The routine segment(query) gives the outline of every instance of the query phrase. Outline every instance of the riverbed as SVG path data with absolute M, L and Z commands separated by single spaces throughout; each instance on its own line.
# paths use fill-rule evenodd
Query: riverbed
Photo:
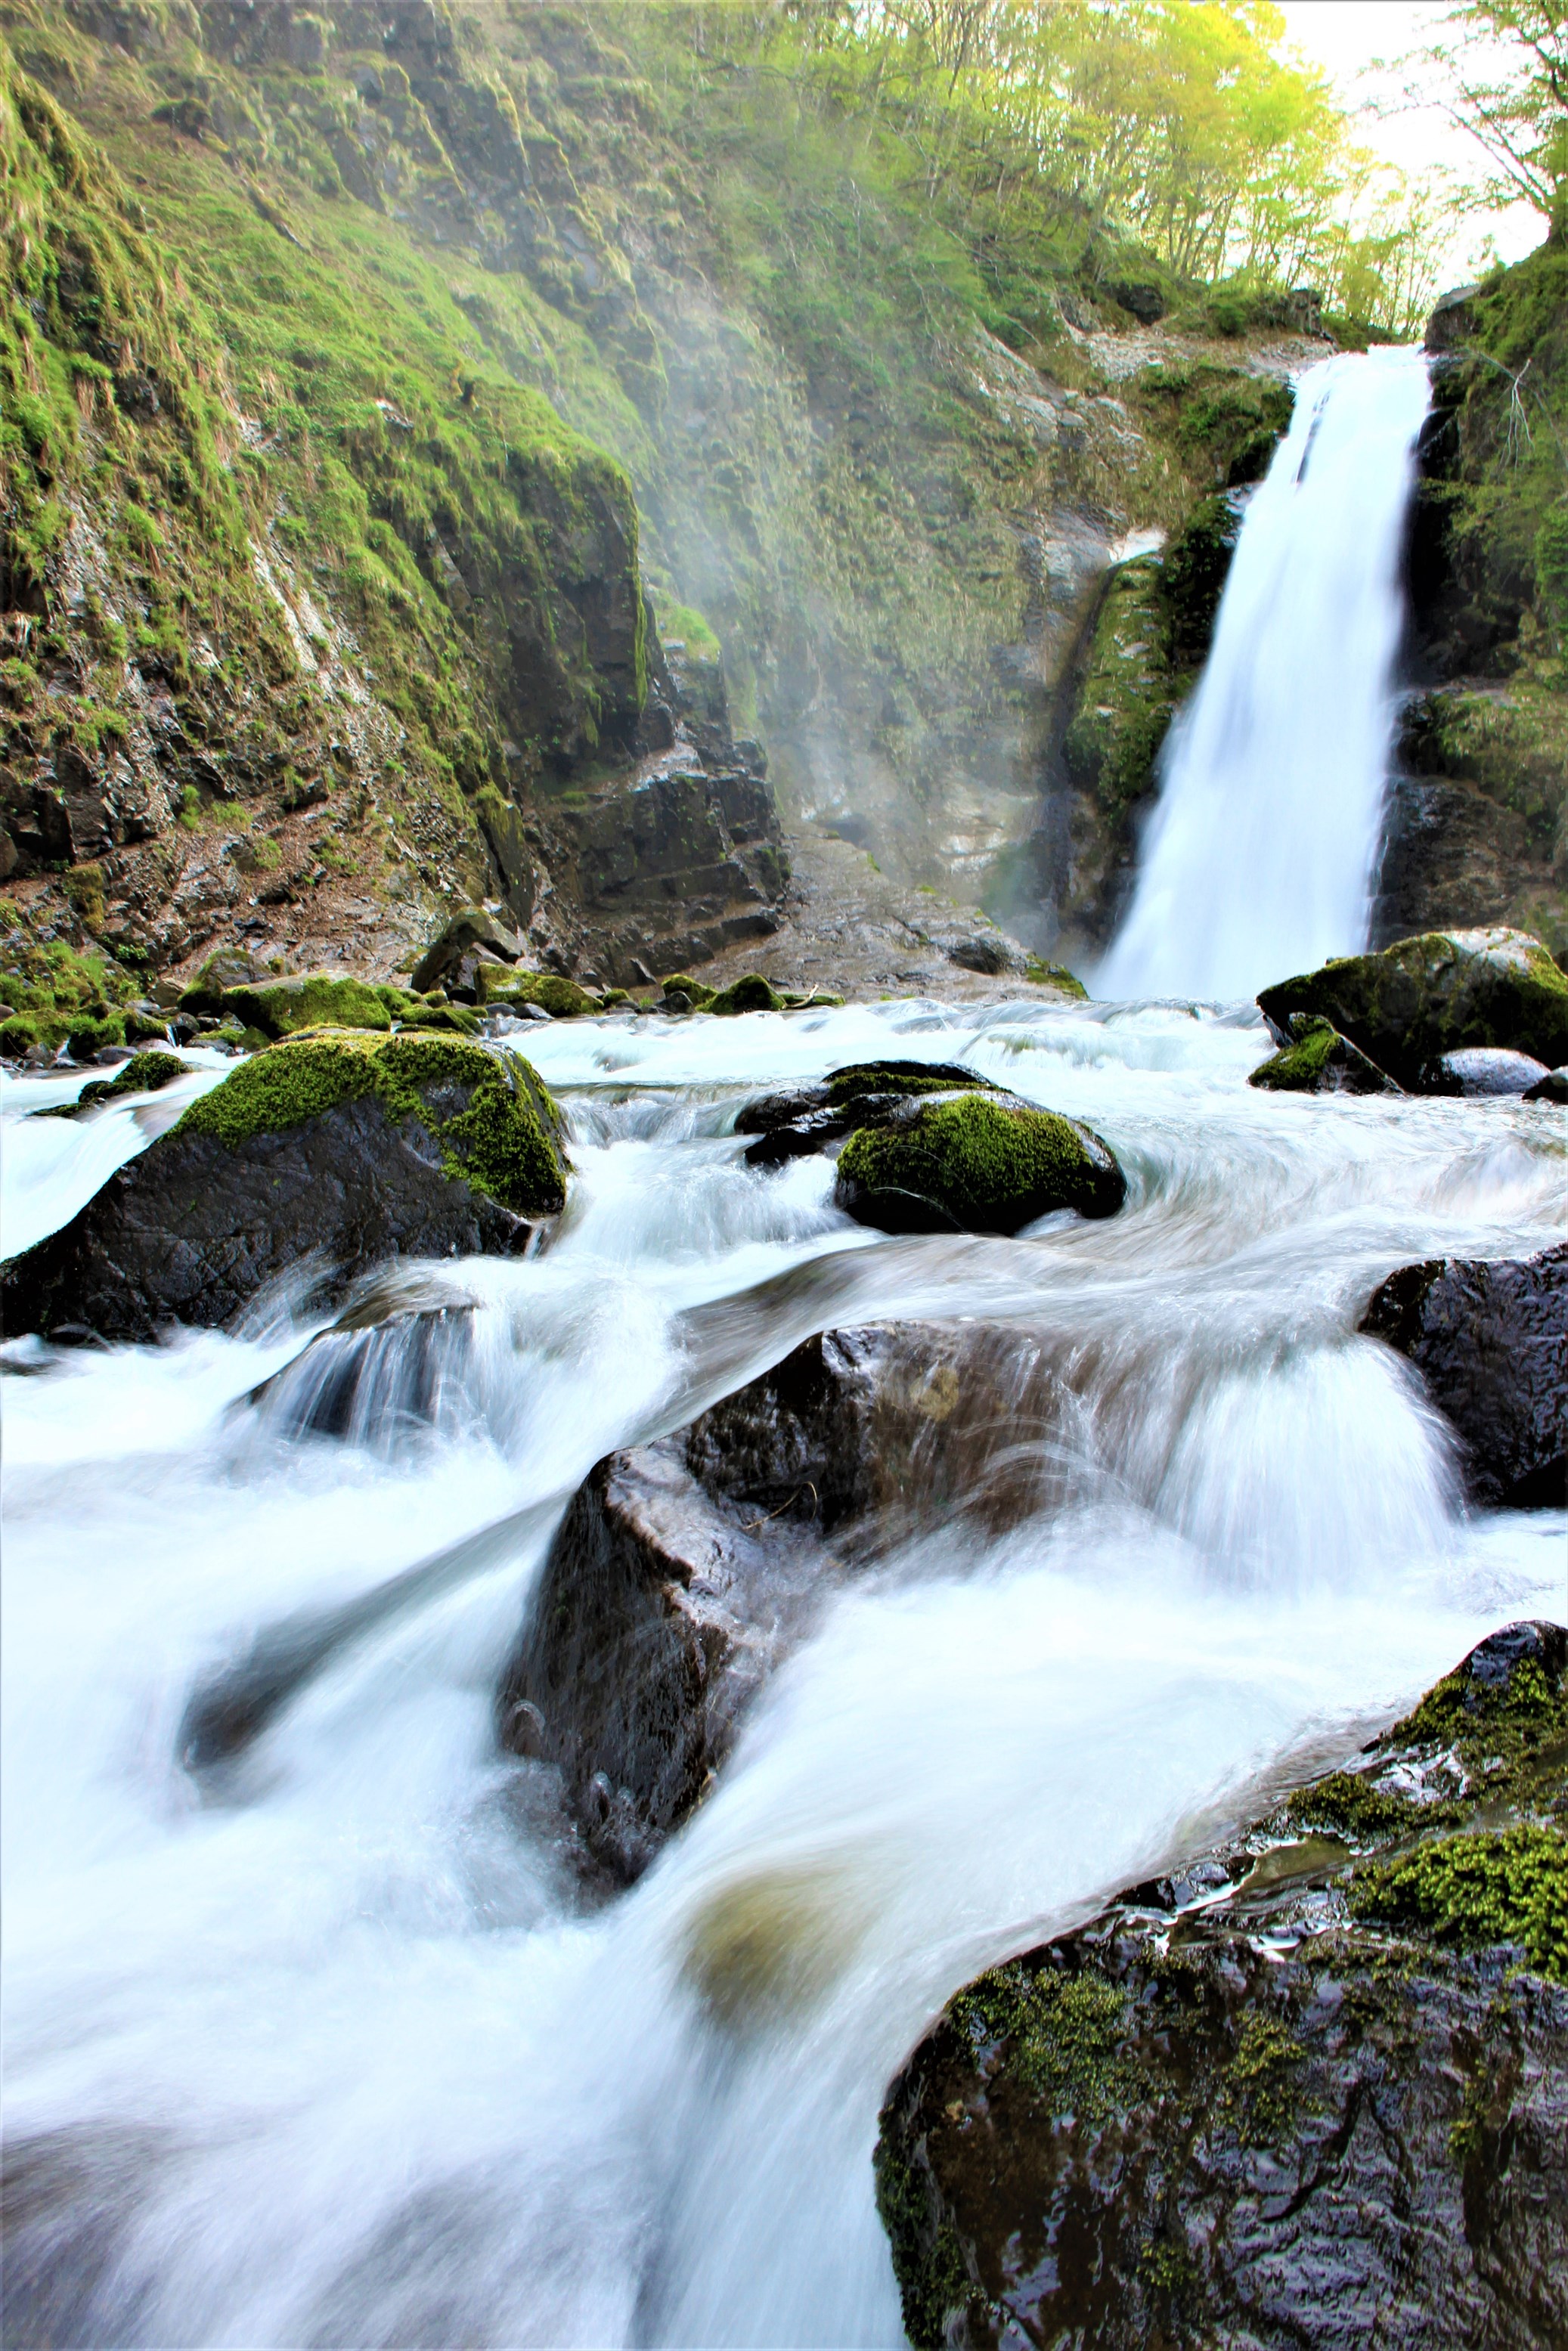
M 427 1423 L 394 1414 L 346 1442 L 303 1437 L 252 1394 L 329 1318 L 277 1294 L 231 1334 L 189 1333 L 156 1349 L 5 1350 L 4 1674 L 6 2132 L 26 2232 L 8 2268 L 11 2339 L 118 2345 L 897 2344 L 904 2338 L 870 2168 L 880 2098 L 903 2056 L 958 1984 L 1250 1812 L 1283 1774 L 1351 1751 L 1500 1622 L 1568 1608 L 1568 1513 L 1467 1513 L 1449 1437 L 1396 1357 L 1354 1330 L 1372 1289 L 1395 1265 L 1434 1254 L 1519 1255 L 1568 1231 L 1568 1118 L 1546 1104 L 1264 1095 L 1245 1081 L 1271 1047 L 1252 1008 L 909 1002 L 727 1019 L 622 1017 L 533 1026 L 519 1040 L 567 1111 L 575 1175 L 566 1217 L 525 1260 L 447 1262 L 441 1276 L 476 1309 Z M 833 1323 L 909 1316 L 1005 1318 L 1033 1333 L 1056 1378 L 1048 1506 L 996 1537 L 957 1514 L 923 1523 L 836 1599 L 761 1697 L 714 1792 L 638 1884 L 613 1896 L 580 1867 L 549 1771 L 501 1753 L 494 1697 L 560 1510 L 597 1458 L 667 1430 Z M 834 1209 L 827 1159 L 748 1171 L 733 1120 L 755 1092 L 886 1053 L 961 1062 L 1102 1132 L 1130 1176 L 1126 1208 L 1103 1224 L 1052 1217 L 1012 1240 L 878 1236 Z M 116 1105 L 73 1123 L 32 1118 L 81 1077 L 5 1081 L 6 1250 L 70 1214 L 169 1111 Z M 193 1774 L 179 1738 L 191 1697 L 273 1627 L 335 1613 L 350 1627 L 231 1770 Z M 223 1073 L 196 1056 L 182 1101 Z

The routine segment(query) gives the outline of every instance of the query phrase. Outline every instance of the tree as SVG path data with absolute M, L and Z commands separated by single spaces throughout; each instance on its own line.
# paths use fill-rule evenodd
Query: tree
M 1490 162 L 1490 172 L 1475 193 L 1475 201 L 1489 207 L 1523 199 L 1543 214 L 1553 243 L 1568 242 L 1568 0 L 1465 0 L 1447 18 L 1442 37 L 1408 58 L 1407 98 L 1439 109 L 1475 140 Z

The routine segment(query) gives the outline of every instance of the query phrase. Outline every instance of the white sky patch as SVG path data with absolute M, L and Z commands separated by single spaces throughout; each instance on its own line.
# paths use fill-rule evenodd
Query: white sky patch
M 1364 145 L 1416 181 L 1436 168 L 1460 181 L 1474 181 L 1487 170 L 1486 159 L 1479 146 L 1436 107 L 1406 107 L 1384 116 L 1372 110 L 1377 101 L 1397 99 L 1403 77 L 1376 69 L 1378 60 L 1391 63 L 1439 31 L 1448 12 L 1432 0 L 1280 0 L 1290 44 L 1331 75 L 1345 102 L 1358 110 L 1358 135 Z M 1546 225 L 1531 206 L 1520 203 L 1500 210 L 1456 215 L 1447 251 L 1445 284 L 1454 284 L 1474 274 L 1491 239 L 1505 262 L 1520 260 L 1543 240 Z

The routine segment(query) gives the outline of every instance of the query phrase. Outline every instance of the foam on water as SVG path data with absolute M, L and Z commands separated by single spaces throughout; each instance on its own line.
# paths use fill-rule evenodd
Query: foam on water
M 1244 1083 L 1269 1041 L 1245 1015 L 1024 1006 L 541 1025 L 527 1044 L 566 1103 L 579 1170 L 572 1211 L 538 1257 L 430 1268 L 469 1332 L 427 1425 L 361 1426 L 340 1443 L 303 1433 L 291 1374 L 246 1404 L 321 1325 L 279 1298 L 252 1332 L 63 1356 L 14 1347 L 6 1384 L 4 1767 L 8 2148 L 56 2245 L 29 2340 L 205 2345 L 897 2343 L 898 2303 L 871 2188 L 876 2112 L 890 2074 L 957 1983 L 1248 1811 L 1291 1766 L 1346 1751 L 1506 1616 L 1563 1611 L 1563 1513 L 1463 1515 L 1448 1437 L 1399 1364 L 1354 1329 L 1368 1290 L 1410 1255 L 1538 1247 L 1568 1228 L 1568 1163 L 1560 1113 L 1508 1103 L 1270 1099 Z M 1051 1507 L 997 1543 L 956 1520 L 925 1529 L 840 1600 L 762 1697 L 715 1792 L 629 1895 L 591 1899 L 567 1865 L 548 1773 L 497 1752 L 492 1697 L 565 1496 L 603 1451 L 671 1426 L 835 1318 L 1008 1313 L 1060 1374 Z M 730 1127 L 746 1093 L 890 1051 L 967 1061 L 1101 1128 L 1133 1171 L 1129 1207 L 1103 1225 L 1055 1218 L 1019 1239 L 882 1238 L 837 1215 L 822 1163 L 748 1173 Z M 181 1762 L 191 1696 L 279 1625 L 329 1630 L 240 1761 L 204 1780 Z M 91 1128 L 47 1121 L 65 1202 L 91 1174 Z

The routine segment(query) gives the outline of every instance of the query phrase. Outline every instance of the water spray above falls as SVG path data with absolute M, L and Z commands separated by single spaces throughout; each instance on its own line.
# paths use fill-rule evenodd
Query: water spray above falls
M 1414 475 L 1415 444 L 1430 398 L 1426 364 L 1418 352 L 1402 350 L 1334 358 L 1313 366 L 1300 380 L 1293 422 L 1245 517 L 1204 674 L 1165 751 L 1162 791 L 1148 831 L 1131 909 L 1098 975 L 1097 993 L 1116 998 L 1181 994 L 1219 1000 L 1251 996 L 1260 985 L 1364 946 L 1394 723 L 1393 670 L 1401 625 L 1400 545 Z

